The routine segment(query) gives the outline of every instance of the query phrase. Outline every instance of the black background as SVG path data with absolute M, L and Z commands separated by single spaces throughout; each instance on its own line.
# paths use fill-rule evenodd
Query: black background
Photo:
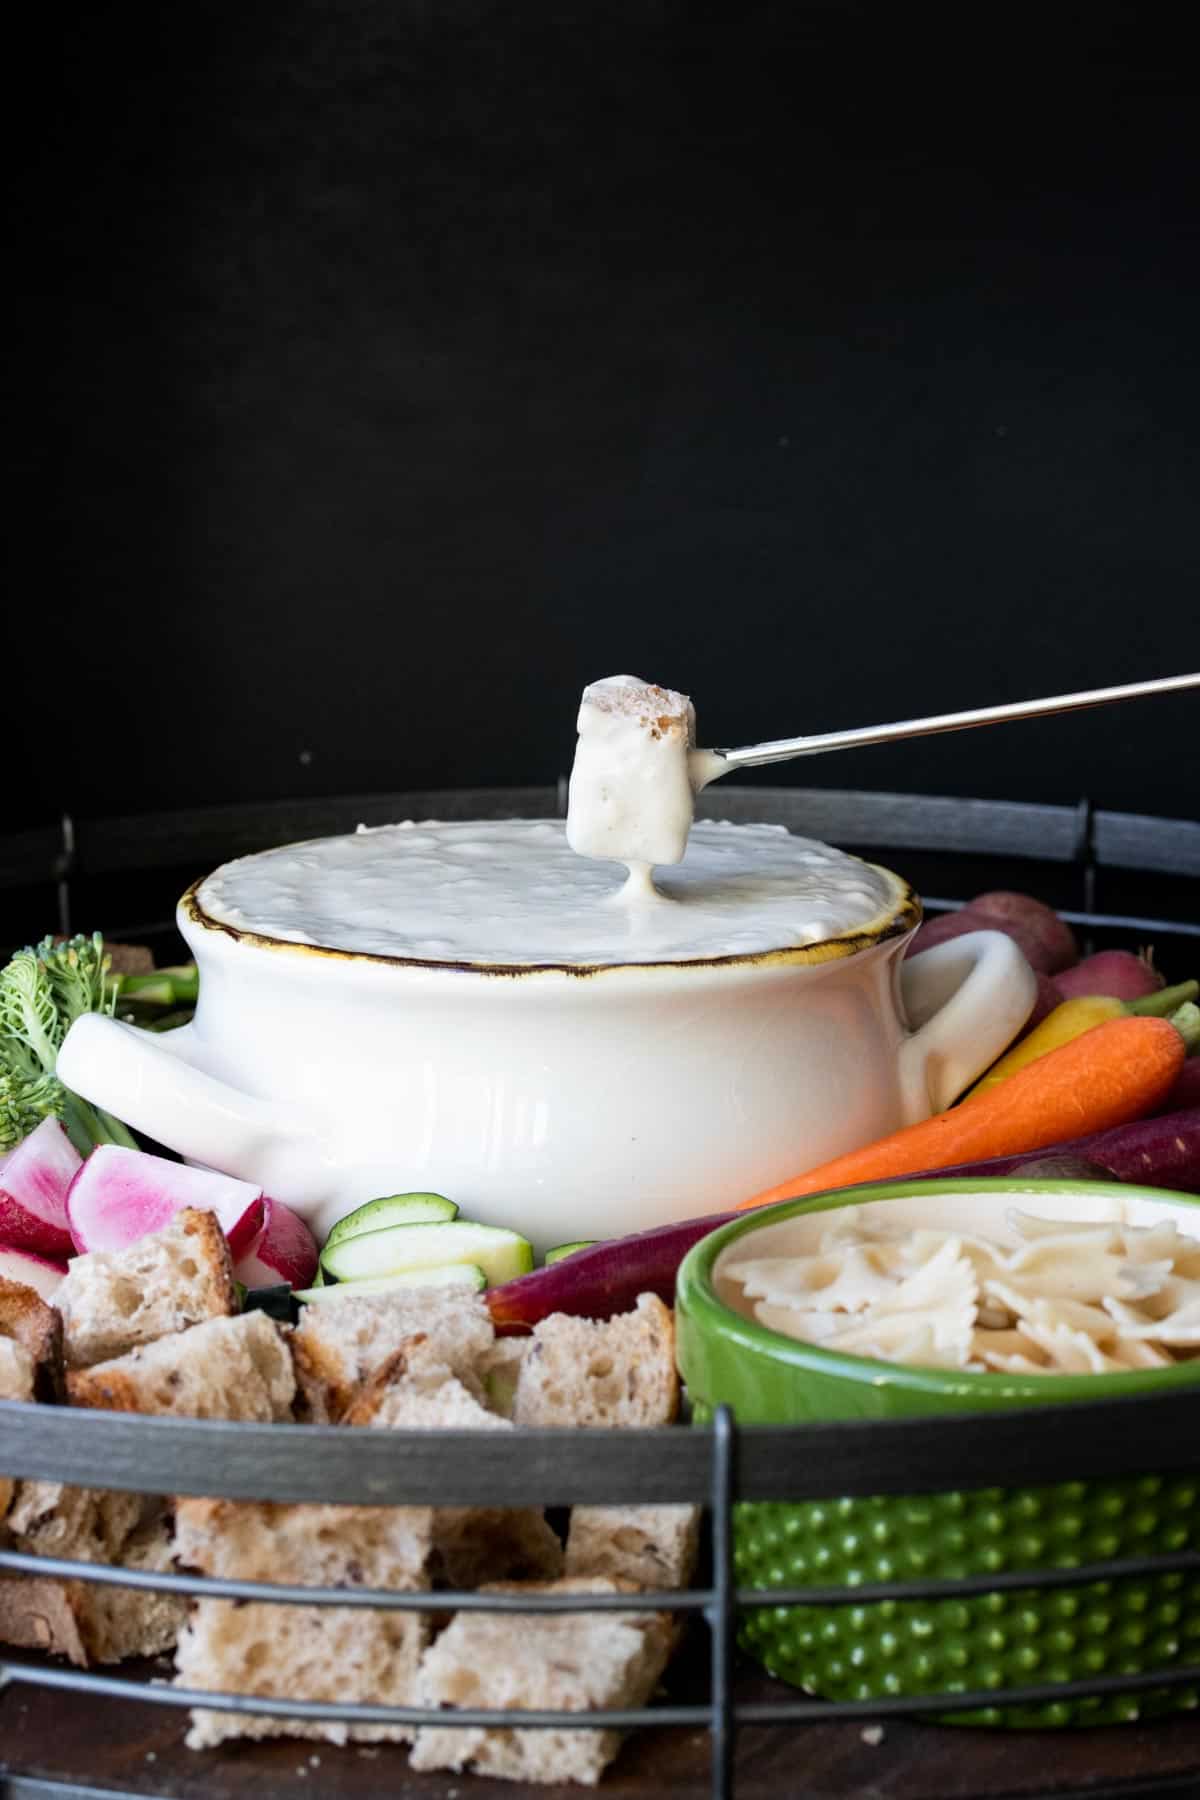
M 704 742 L 732 743 L 1198 668 L 1196 100 L 1173 9 L 1074 5 L 1029 10 L 866 5 L 488 4 L 483 0 L 264 0 L 264 4 L 28 20 L 9 66 L 16 206 L 10 253 L 9 550 L 13 565 L 6 635 L 7 823 L 306 794 L 552 780 L 569 766 L 578 688 L 619 668 L 686 688 L 697 698 Z M 1069 801 L 1195 817 L 1194 697 L 795 765 L 783 780 Z

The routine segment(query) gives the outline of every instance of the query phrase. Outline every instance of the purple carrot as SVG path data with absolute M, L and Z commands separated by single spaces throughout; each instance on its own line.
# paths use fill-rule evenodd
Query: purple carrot
M 1155 1116 L 1045 1148 L 1035 1160 L 1066 1157 L 1081 1159 L 1117 1180 L 1200 1194 L 1200 1105 L 1188 1109 Z M 1022 1155 L 1004 1157 L 932 1171 L 905 1180 L 927 1178 L 1001 1177 L 1028 1172 L 1035 1155 L 1027 1152 Z
M 684 1256 L 696 1242 L 739 1214 L 727 1212 L 673 1223 L 615 1240 L 608 1240 L 490 1290 L 486 1297 L 493 1321 L 500 1328 L 529 1327 L 556 1311 L 600 1320 L 631 1309 L 640 1293 L 653 1292 L 668 1304 L 673 1303 L 677 1270 Z
M 1194 1055 L 1186 1061 L 1161 1110 L 1164 1114 L 1192 1108 L 1200 1108 L 1200 1055 Z
M 653 1292 L 669 1304 L 673 1301 L 676 1273 L 685 1254 L 703 1237 L 743 1212 L 727 1212 L 679 1222 L 620 1239 L 604 1242 L 489 1291 L 486 1297 L 493 1321 L 500 1330 L 527 1329 L 555 1311 L 601 1320 L 632 1308 L 639 1293 Z M 1153 1117 L 1032 1152 L 906 1176 L 904 1180 L 1025 1176 L 1031 1179 L 1084 1175 L 1200 1194 L 1200 1105 L 1196 1108 Z

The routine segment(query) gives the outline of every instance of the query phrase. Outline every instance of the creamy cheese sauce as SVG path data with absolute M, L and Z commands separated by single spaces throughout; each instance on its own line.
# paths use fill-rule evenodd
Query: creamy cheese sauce
M 683 859 L 694 814 L 694 793 L 687 760 L 695 738 L 695 714 L 688 696 L 627 676 L 612 676 L 584 689 L 577 723 L 578 741 L 569 790 L 567 840 L 579 856 L 623 862 L 630 871 L 627 899 L 646 898 L 651 866 L 678 864 Z
M 682 863 L 659 872 L 657 891 L 645 882 L 644 904 L 622 904 L 620 880 L 606 863 L 576 856 L 559 821 L 406 822 L 265 852 L 224 865 L 202 883 L 197 894 L 202 910 L 216 922 L 293 943 L 437 962 L 512 965 L 562 964 L 577 966 L 695 960 L 813 944 L 871 924 L 891 908 L 897 893 L 885 873 L 825 845 L 791 835 L 783 827 L 704 822 L 693 827 Z

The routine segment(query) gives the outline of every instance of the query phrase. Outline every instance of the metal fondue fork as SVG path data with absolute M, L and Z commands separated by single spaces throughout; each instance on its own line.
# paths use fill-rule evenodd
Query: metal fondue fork
M 1096 707 L 1113 702 L 1200 687 L 1199 672 L 1050 697 L 879 725 L 773 741 L 736 748 L 689 751 L 689 775 L 695 792 L 734 769 L 752 767 L 799 757 L 988 725 Z

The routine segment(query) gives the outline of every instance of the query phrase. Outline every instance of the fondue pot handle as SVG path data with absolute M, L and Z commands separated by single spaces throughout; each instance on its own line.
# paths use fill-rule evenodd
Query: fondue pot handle
M 918 1028 L 900 1048 L 900 1074 L 905 1123 L 912 1123 L 946 1109 L 1009 1045 L 1032 1011 L 1037 995 L 1036 977 L 1014 940 L 1000 932 L 982 931 L 961 935 L 901 964 L 901 991 L 910 1022 Z
M 184 1157 L 253 1182 L 302 1211 L 325 1194 L 328 1185 L 321 1146 L 309 1126 L 294 1109 L 249 1095 L 191 1065 L 188 1059 L 194 1048 L 193 1027 L 186 1025 L 168 1034 L 153 1034 L 94 1012 L 81 1016 L 69 1029 L 57 1057 L 57 1072 L 68 1088 Z

